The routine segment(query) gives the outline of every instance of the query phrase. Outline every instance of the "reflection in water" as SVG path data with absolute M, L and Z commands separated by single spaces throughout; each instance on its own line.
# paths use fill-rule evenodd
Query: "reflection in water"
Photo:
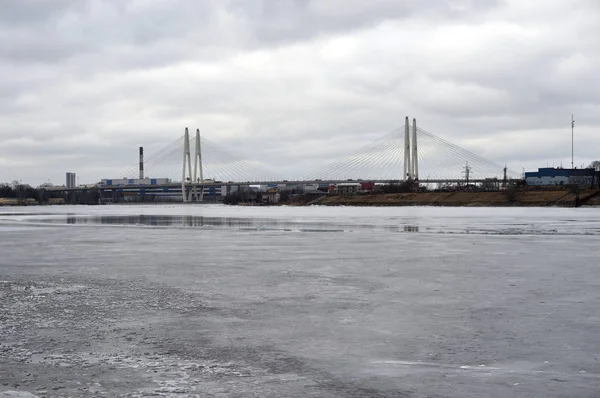
M 243 218 L 221 217 L 210 217 L 186 215 L 133 215 L 79 216 L 72 214 L 68 214 L 63 218 L 51 218 L 39 220 L 45 223 L 64 224 L 83 224 L 128 225 L 162 227 L 175 227 L 208 228 L 224 227 L 240 229 L 289 231 L 318 232 L 344 232 L 349 231 L 382 229 L 397 232 L 403 231 L 408 232 L 419 232 L 419 226 L 385 225 L 352 224 L 325 222 L 297 221 L 265 218 Z
M 187 212 L 191 215 L 171 214 L 173 210 L 169 208 L 155 208 L 163 214 L 153 214 L 142 208 L 139 213 L 133 208 L 108 207 L 89 209 L 82 207 L 81 213 L 76 213 L 70 209 L 64 213 L 30 212 L 0 213 L 0 227 L 9 224 L 19 223 L 69 225 L 104 225 L 167 228 L 225 228 L 255 231 L 335 232 L 351 233 L 356 232 L 384 231 L 390 233 L 419 234 L 442 234 L 531 235 L 600 235 L 600 217 L 590 209 L 577 218 L 560 216 L 567 210 L 545 210 L 542 215 L 524 216 L 521 210 L 493 209 L 484 210 L 489 216 L 482 216 L 483 209 L 470 214 L 474 209 L 444 209 L 441 215 L 442 209 L 390 209 L 383 213 L 369 209 L 338 209 L 334 212 L 329 209 L 311 208 L 303 209 L 299 208 L 280 209 L 276 212 L 258 209 L 228 208 L 209 213 L 203 209 Z M 410 214 L 396 214 L 401 212 Z
M 356 217 L 355 213 L 344 216 L 311 218 L 299 217 L 292 218 L 283 216 L 263 218 L 249 216 L 245 217 L 210 217 L 195 215 L 91 215 L 69 213 L 65 214 L 55 214 L 31 213 L 17 221 L 11 216 L 0 217 L 0 224 L 13 221 L 62 225 L 73 224 L 128 226 L 168 228 L 229 228 L 241 230 L 319 232 L 334 232 L 385 231 L 394 233 L 461 234 L 518 235 L 600 235 L 600 219 L 583 220 L 578 222 L 570 220 L 552 219 L 530 222 L 515 219 L 499 220 L 477 217 L 456 219 L 451 217 L 442 218 L 392 217 Z
M 275 220 L 264 220 L 240 218 L 210 217 L 181 215 L 182 216 L 156 215 L 139 215 L 117 216 L 102 216 L 92 217 L 67 215 L 66 220 L 67 224 L 95 224 L 152 226 L 163 227 L 173 226 L 180 227 L 213 227 L 217 226 L 236 227 L 257 227 L 266 224 L 278 224 Z
M 289 222 L 272 219 L 244 218 L 216 217 L 193 216 L 187 215 L 138 215 L 116 216 L 78 216 L 70 214 L 63 219 L 57 218 L 41 220 L 42 222 L 55 223 L 61 224 L 65 222 L 68 224 L 95 224 L 118 225 L 130 225 L 164 227 L 190 227 L 194 228 L 213 227 L 226 227 L 242 229 L 273 229 L 277 230 L 288 229 L 300 229 L 308 231 L 312 229 L 320 231 L 344 231 L 340 229 L 332 229 L 330 224 L 322 223 L 309 223 Z

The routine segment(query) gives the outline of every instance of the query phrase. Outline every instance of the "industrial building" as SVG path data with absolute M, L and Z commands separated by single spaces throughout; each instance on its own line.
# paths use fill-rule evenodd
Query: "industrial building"
M 100 185 L 103 202 L 178 202 L 182 201 L 182 197 L 181 186 L 177 183 L 172 183 L 170 179 L 164 178 L 146 178 L 142 179 L 103 179 Z M 221 202 L 228 191 L 228 187 L 224 185 L 206 185 L 198 187 L 198 192 L 202 191 L 205 202 Z M 192 188 L 189 184 L 186 188 L 186 195 L 189 196 Z
M 592 187 L 598 184 L 598 172 L 591 168 L 583 169 L 544 168 L 540 168 L 535 172 L 525 172 L 525 181 L 528 186 L 546 186 L 574 184 L 584 187 Z
M 140 178 L 134 179 L 123 178 L 119 179 L 101 179 L 101 186 L 128 186 L 159 185 L 163 185 L 170 184 L 171 180 L 167 178 Z

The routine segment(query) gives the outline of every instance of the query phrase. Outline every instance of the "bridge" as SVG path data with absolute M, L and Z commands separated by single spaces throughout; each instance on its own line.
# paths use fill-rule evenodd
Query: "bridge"
M 415 118 L 410 125 L 408 116 L 403 126 L 356 150 L 315 170 L 309 171 L 299 178 L 281 176 L 261 163 L 232 153 L 200 134 L 199 129 L 193 138 L 187 128 L 183 135 L 144 160 L 140 152 L 140 161 L 118 175 L 126 178 L 103 180 L 99 188 L 103 190 L 137 191 L 144 190 L 179 192 L 183 201 L 202 200 L 205 190 L 245 185 L 295 186 L 318 183 L 322 185 L 361 181 L 384 183 L 395 181 L 418 180 L 422 184 L 442 184 L 481 183 L 491 179 L 503 181 L 518 178 L 517 174 L 472 152 L 460 147 L 417 126 Z M 143 179 L 144 174 L 151 175 L 152 179 Z

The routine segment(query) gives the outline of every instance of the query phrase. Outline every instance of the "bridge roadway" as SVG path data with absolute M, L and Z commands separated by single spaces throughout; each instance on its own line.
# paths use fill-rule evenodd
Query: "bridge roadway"
M 372 182 L 379 184 L 387 184 L 391 181 L 402 184 L 403 180 L 349 180 L 301 180 L 293 181 L 289 180 L 273 181 L 217 182 L 196 184 L 197 188 L 202 187 L 206 188 L 228 186 L 226 187 L 237 186 L 264 185 L 284 185 L 294 186 L 314 184 L 330 184 Z M 181 183 L 174 182 L 169 184 L 151 185 L 99 185 L 93 186 L 103 191 L 122 190 L 132 190 L 144 188 L 155 189 L 162 189 L 166 188 L 170 191 L 181 191 Z M 430 179 L 426 180 L 419 180 L 419 184 L 461 184 L 467 182 L 463 179 Z M 79 187 L 73 188 L 57 187 L 53 187 L 51 191 L 62 191 L 66 192 L 81 191 L 86 191 L 94 187 Z M 497 182 L 502 182 L 501 178 L 497 180 L 491 179 L 470 179 L 468 183 Z M 185 183 L 186 187 L 192 189 L 192 183 Z

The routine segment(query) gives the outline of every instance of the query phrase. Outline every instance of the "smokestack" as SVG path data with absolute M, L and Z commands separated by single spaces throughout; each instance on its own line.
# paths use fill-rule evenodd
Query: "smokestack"
M 139 149 L 139 179 L 144 179 L 144 164 L 143 151 L 143 147 L 140 146 Z

